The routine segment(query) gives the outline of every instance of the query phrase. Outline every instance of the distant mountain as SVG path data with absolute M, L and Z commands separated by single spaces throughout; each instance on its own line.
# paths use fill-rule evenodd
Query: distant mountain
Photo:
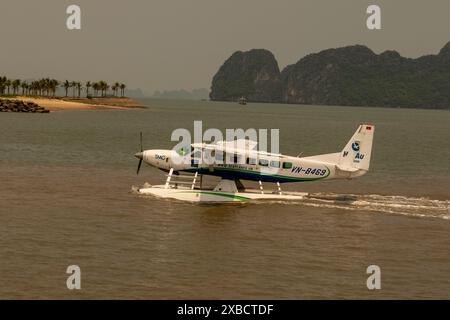
M 167 99 L 178 99 L 193 100 L 197 100 L 208 99 L 209 90 L 205 88 L 200 88 L 198 89 L 193 89 L 192 91 L 182 90 L 184 89 L 178 90 L 172 90 L 160 92 L 161 91 L 155 91 L 152 97 L 152 98 Z
M 237 96 L 244 96 L 250 101 L 327 105 L 370 106 L 424 108 L 450 108 L 450 41 L 440 51 L 438 55 L 429 55 L 414 59 L 405 58 L 395 51 L 387 51 L 378 55 L 365 46 L 358 45 L 326 50 L 306 56 L 294 64 L 288 66 L 279 73 L 275 59 L 268 59 L 272 54 L 266 50 L 256 50 L 235 53 L 225 62 L 213 78 L 210 96 L 212 100 L 236 100 Z M 261 74 L 265 74 L 265 83 L 261 85 Z M 236 55 L 241 59 L 232 58 Z M 264 93 L 260 88 L 264 87 Z
M 248 101 L 269 102 L 276 102 L 281 100 L 281 93 L 280 70 L 274 56 L 270 51 L 263 49 L 254 49 L 247 52 L 237 51 L 222 65 L 214 77 L 212 83 L 210 96 L 211 100 L 220 100 L 235 101 L 244 96 Z
M 144 92 L 139 88 L 135 89 L 127 88 L 125 90 L 125 96 L 133 98 L 144 98 L 145 96 Z

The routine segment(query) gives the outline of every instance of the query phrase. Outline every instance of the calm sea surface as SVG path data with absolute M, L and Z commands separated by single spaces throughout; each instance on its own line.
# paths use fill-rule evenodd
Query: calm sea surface
M 450 111 L 255 104 L 244 106 L 232 103 L 146 100 L 147 110 L 71 111 L 36 114 L 0 113 L 0 298 L 134 298 L 138 299 L 193 298 L 450 298 Z M 361 179 L 292 184 L 287 189 L 311 192 L 313 199 L 292 203 L 278 202 L 217 205 L 198 205 L 138 196 L 131 189 L 144 183 L 161 183 L 165 174 L 146 165 L 136 177 L 137 160 L 132 155 L 139 150 L 139 131 L 144 133 L 144 148 L 171 148 L 170 133 L 177 128 L 193 129 L 193 120 L 202 120 L 204 128 L 280 128 L 281 153 L 310 155 L 340 151 L 360 123 L 374 123 L 376 127 L 371 171 Z M 66 267 L 75 264 L 82 269 L 82 288 L 79 292 L 66 290 Z M 369 291 L 366 286 L 366 267 L 373 264 L 381 267 L 382 290 Z M 207 182 L 213 184 L 216 178 L 207 178 Z

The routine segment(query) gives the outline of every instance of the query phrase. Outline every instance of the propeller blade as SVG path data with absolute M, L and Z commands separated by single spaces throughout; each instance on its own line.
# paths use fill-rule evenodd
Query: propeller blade
M 142 157 L 139 161 L 138 168 L 137 169 L 137 173 L 136 173 L 138 176 L 142 162 Z
M 139 159 L 138 167 L 137 170 L 136 174 L 138 175 L 142 164 L 143 158 L 143 135 L 141 130 L 140 135 L 140 152 L 136 153 L 134 156 Z

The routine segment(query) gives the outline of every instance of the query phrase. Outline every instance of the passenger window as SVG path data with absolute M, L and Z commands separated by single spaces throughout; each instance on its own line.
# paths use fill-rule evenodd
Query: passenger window
M 241 156 L 237 154 L 234 154 L 233 156 L 233 160 L 235 164 L 241 163 L 240 162 Z
M 256 165 L 257 163 L 256 159 L 254 158 L 247 158 L 247 164 L 252 165 Z
M 291 162 L 283 162 L 283 169 L 291 169 L 293 165 Z
M 280 162 L 278 161 L 271 161 L 270 164 L 270 166 L 276 168 L 280 168 Z
M 225 160 L 227 164 L 232 164 L 234 159 L 234 155 L 233 154 L 225 153 Z
M 223 163 L 224 157 L 224 156 L 223 152 L 219 152 L 221 151 L 217 152 L 216 151 L 215 157 L 216 161 L 220 163 Z
M 268 166 L 269 162 L 267 159 L 260 159 L 259 161 L 259 165 L 264 166 Z

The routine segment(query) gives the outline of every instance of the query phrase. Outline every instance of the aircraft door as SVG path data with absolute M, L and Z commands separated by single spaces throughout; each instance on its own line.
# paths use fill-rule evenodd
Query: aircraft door
M 191 166 L 194 167 L 199 167 L 199 163 L 201 162 L 202 154 L 202 150 L 199 148 L 195 148 L 192 153 L 191 156 Z

